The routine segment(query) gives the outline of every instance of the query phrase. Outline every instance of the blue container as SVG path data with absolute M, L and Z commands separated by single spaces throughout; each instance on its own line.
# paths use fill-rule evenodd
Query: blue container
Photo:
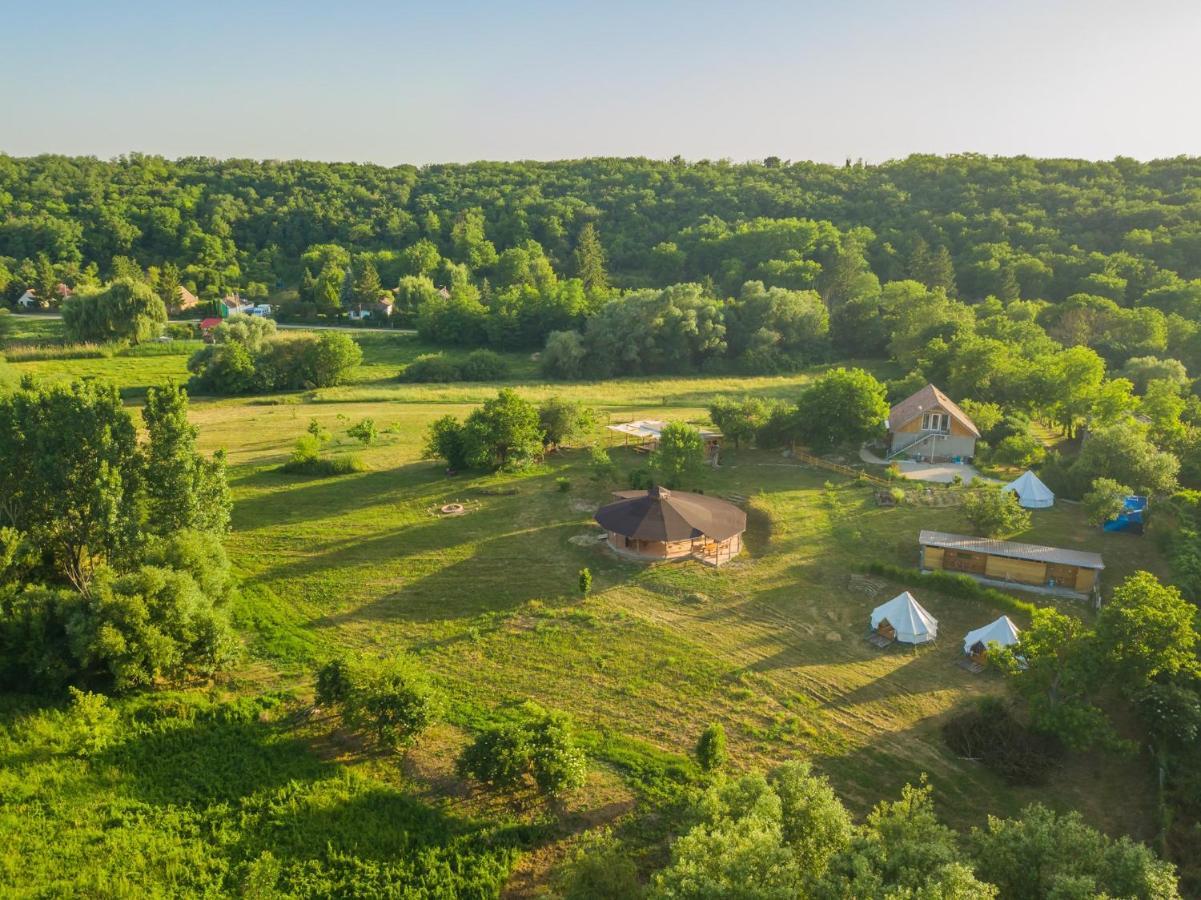
M 1126 498 L 1124 511 L 1116 517 L 1104 523 L 1103 529 L 1108 532 L 1131 532 L 1137 534 L 1143 533 L 1148 498 L 1144 496 L 1131 496 Z

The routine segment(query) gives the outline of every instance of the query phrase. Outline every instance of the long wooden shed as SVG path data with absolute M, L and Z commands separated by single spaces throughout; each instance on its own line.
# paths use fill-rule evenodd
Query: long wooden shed
M 924 570 L 942 570 L 969 575 L 983 581 L 1024 585 L 1042 591 L 1086 598 L 1098 588 L 1100 574 L 1104 567 L 1102 557 L 1097 553 L 923 530 L 919 534 L 921 566 Z

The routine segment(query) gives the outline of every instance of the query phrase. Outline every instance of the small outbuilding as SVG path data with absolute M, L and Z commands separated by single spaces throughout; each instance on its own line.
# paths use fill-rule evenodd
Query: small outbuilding
M 968 632 L 964 640 L 964 653 L 972 658 L 973 662 L 981 664 L 986 661 L 989 645 L 994 644 L 1004 647 L 1012 646 L 1018 643 L 1020 632 L 1016 625 L 1007 616 L 1003 615 L 994 621 L 986 625 Z
M 905 591 L 873 610 L 870 619 L 870 624 L 873 631 L 888 639 L 906 643 L 917 644 L 933 641 L 937 638 L 938 622 L 913 596 L 910 592 Z
M 1102 557 L 1092 552 L 923 530 L 919 533 L 920 565 L 923 570 L 943 570 L 965 574 L 984 582 L 1005 586 L 1019 586 L 1039 592 L 1086 599 L 1098 589 L 1100 573 L 1104 568 Z
M 621 555 L 646 560 L 659 560 L 692 557 L 712 565 L 722 565 L 741 552 L 741 535 L 746 531 L 746 514 L 742 509 L 726 501 L 700 494 L 670 490 L 656 486 L 647 491 L 615 491 L 616 501 L 602 507 L 594 518 L 606 530 L 608 546 Z
M 1003 492 L 1013 493 L 1017 496 L 1020 506 L 1029 509 L 1039 509 L 1053 506 L 1055 499 L 1054 493 L 1031 471 L 1027 470 L 1019 477 L 1002 488 Z

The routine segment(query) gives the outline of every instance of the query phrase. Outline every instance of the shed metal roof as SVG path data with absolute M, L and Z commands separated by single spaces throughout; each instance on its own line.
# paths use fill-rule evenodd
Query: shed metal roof
M 1104 566 L 1101 555 L 1095 553 L 977 537 L 923 530 L 919 534 L 919 545 L 981 553 L 988 555 L 1101 570 Z

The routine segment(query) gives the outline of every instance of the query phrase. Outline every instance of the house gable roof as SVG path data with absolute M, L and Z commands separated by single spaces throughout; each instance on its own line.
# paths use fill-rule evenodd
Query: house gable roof
M 890 430 L 895 430 L 912 421 L 924 413 L 937 409 L 947 412 L 955 420 L 975 437 L 980 437 L 980 432 L 970 418 L 946 395 L 931 383 L 920 390 L 892 407 L 889 414 L 888 425 Z

